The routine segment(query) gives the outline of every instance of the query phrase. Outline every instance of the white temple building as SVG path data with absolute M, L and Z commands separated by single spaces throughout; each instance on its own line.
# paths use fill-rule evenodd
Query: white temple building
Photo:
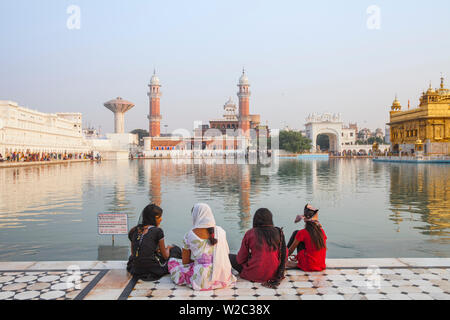
M 130 151 L 134 151 L 137 147 L 139 142 L 136 134 L 116 133 L 107 134 L 105 138 L 94 136 L 85 136 L 82 127 L 82 113 L 45 113 L 20 106 L 16 102 L 10 101 L 0 101 L 0 153 L 4 158 L 7 153 L 20 152 L 25 153 L 40 153 L 85 154 L 93 152 L 95 155 L 100 154 L 104 160 L 113 160 L 128 159 Z
M 341 114 L 337 114 L 325 113 L 320 115 L 313 113 L 306 118 L 306 122 L 305 127 L 306 131 L 306 135 L 312 142 L 312 152 L 317 151 L 317 137 L 320 135 L 326 135 L 329 137 L 330 149 L 331 152 L 341 152 L 342 148 L 342 143 L 343 137 L 342 133 L 343 127 L 343 123 L 341 118 Z
M 0 152 L 4 157 L 7 152 L 52 153 L 87 153 L 91 151 L 91 147 L 88 145 L 83 137 L 82 128 L 82 113 L 44 113 L 20 106 L 16 102 L 10 101 L 0 101 Z
M 341 114 L 336 114 L 326 113 L 320 114 L 313 113 L 306 118 L 305 129 L 305 134 L 312 142 L 312 147 L 311 152 L 320 151 L 320 147 L 317 144 L 317 139 L 319 135 L 328 135 L 330 147 L 329 151 L 334 153 L 345 154 L 355 154 L 358 152 L 364 152 L 367 154 L 372 151 L 372 145 L 356 145 L 357 137 L 357 133 L 356 124 L 345 126 L 342 120 Z M 380 150 L 383 152 L 389 151 L 389 145 L 380 145 Z

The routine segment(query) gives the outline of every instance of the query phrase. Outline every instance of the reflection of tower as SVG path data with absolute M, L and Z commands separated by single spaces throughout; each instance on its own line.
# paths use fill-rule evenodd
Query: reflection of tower
M 239 127 L 245 135 L 248 135 L 250 127 L 249 106 L 249 98 L 251 94 L 249 90 L 250 85 L 244 69 L 241 78 L 240 76 L 238 87 L 239 87 L 239 91 L 237 94 L 239 98 Z
M 239 196 L 239 206 L 241 214 L 241 220 L 240 222 L 241 226 L 241 230 L 247 230 L 249 227 L 251 216 L 250 190 L 251 188 L 251 177 L 248 165 L 244 165 L 240 167 L 239 187 L 240 185 Z
M 128 167 L 128 162 L 117 162 L 113 164 L 112 163 L 110 168 L 115 174 L 115 181 L 113 189 L 111 194 L 107 195 L 107 198 L 110 202 L 109 208 L 106 212 L 115 213 L 127 213 L 130 217 L 134 212 L 134 208 L 131 203 L 127 197 L 126 187 L 127 181 L 130 177 L 130 175 L 126 174 Z
M 115 117 L 115 133 L 120 133 L 120 134 L 124 133 L 124 114 L 132 108 L 134 107 L 134 104 L 128 101 L 124 100 L 120 97 L 118 97 L 115 99 L 104 103 L 104 106 L 113 112 Z
M 311 185 L 311 193 L 314 197 L 314 194 L 316 194 L 318 186 L 318 182 L 319 178 L 318 175 L 317 166 L 318 162 L 316 161 L 312 161 L 311 166 L 311 180 L 312 178 Z
M 153 161 L 149 161 L 150 163 L 150 188 L 149 192 L 150 198 L 150 202 L 155 204 L 159 206 L 161 206 L 161 173 L 162 169 L 161 166 L 162 162 L 159 160 L 155 160 Z
M 161 97 L 160 87 L 161 87 L 159 79 L 156 75 L 155 70 L 151 80 L 149 86 L 150 91 L 148 92 L 149 100 L 149 114 L 148 118 L 150 122 L 149 123 L 149 133 L 150 137 L 160 137 L 160 122 L 162 118 L 160 114 L 160 95 Z

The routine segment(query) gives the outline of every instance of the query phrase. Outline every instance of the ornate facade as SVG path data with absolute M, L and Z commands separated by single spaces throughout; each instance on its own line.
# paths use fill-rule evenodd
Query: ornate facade
M 325 113 L 321 115 L 314 113 L 309 115 L 306 119 L 305 130 L 306 128 L 306 135 L 312 142 L 312 152 L 317 151 L 317 137 L 320 135 L 326 135 L 329 137 L 330 147 L 330 152 L 341 152 L 343 142 L 340 140 L 343 140 L 343 136 L 342 132 L 343 128 L 343 123 L 340 114 Z
M 395 153 L 410 154 L 414 154 L 417 145 L 423 145 L 423 152 L 427 155 L 450 155 L 450 90 L 445 88 L 443 76 L 441 80 L 440 88 L 436 89 L 432 88 L 431 83 L 428 90 L 421 95 L 419 107 L 411 109 L 408 104 L 408 110 L 403 110 L 401 105 L 396 97 L 391 107 L 389 124 L 390 130 L 391 149 Z
M 155 156 L 152 152 L 156 151 L 161 155 L 160 151 L 192 150 L 201 142 L 201 149 L 216 150 L 236 150 L 242 142 L 234 130 L 241 129 L 243 132 L 244 140 L 248 138 L 250 133 L 249 129 L 255 129 L 257 135 L 260 130 L 268 133 L 268 125 L 260 125 L 260 115 L 249 113 L 250 84 L 244 70 L 238 82 L 239 111 L 231 98 L 225 103 L 224 108 L 225 112 L 222 119 L 209 120 L 209 125 L 202 125 L 198 128 L 194 129 L 194 137 L 190 136 L 189 132 L 182 130 L 171 135 L 160 135 L 160 123 L 161 119 L 160 108 L 160 79 L 154 74 L 149 84 L 150 92 L 148 93 L 150 105 L 150 114 L 148 118 L 150 122 L 150 136 L 144 139 L 144 148 L 147 152 L 146 155 Z M 230 135 L 228 130 L 234 131 Z M 214 130 L 208 132 L 209 129 L 218 129 Z
M 231 96 L 228 101 L 225 103 L 224 108 L 225 112 L 222 119 L 218 119 L 210 120 L 209 123 L 210 123 L 209 127 L 205 128 L 206 130 L 210 128 L 212 129 L 216 129 L 220 130 L 222 134 L 226 134 L 228 130 L 235 130 L 241 128 L 240 126 L 241 122 L 239 120 L 240 116 L 236 112 L 236 104 L 232 101 Z M 258 131 L 261 127 L 260 122 L 260 115 L 247 115 L 249 129 L 253 129 Z M 248 124 L 245 122 L 245 127 Z M 265 126 L 262 128 L 267 129 Z
M 8 101 L 0 101 L 0 152 L 4 157 L 6 153 L 18 152 L 43 153 L 88 153 L 92 148 L 85 142 L 82 132 L 82 113 L 59 113 L 53 114 L 40 112 L 19 106 L 16 102 Z

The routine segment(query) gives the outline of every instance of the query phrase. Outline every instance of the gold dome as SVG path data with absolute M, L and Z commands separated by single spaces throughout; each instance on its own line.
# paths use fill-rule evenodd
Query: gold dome
M 395 99 L 393 102 L 391 109 L 394 110 L 399 110 L 401 109 L 401 105 L 398 99 L 397 100 L 397 95 Z
M 429 87 L 426 93 L 428 94 L 426 95 L 435 94 L 438 92 L 432 87 L 432 83 L 430 81 Z

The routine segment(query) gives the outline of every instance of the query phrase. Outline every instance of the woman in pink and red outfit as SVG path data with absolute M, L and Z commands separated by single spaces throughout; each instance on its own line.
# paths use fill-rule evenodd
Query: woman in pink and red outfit
M 195 290 L 210 290 L 228 287 L 234 284 L 236 279 L 231 272 L 231 265 L 228 258 L 229 250 L 228 244 L 226 238 L 226 232 L 220 227 L 216 225 L 214 217 L 210 208 L 207 204 L 196 204 L 192 210 L 193 225 L 193 229 L 186 234 L 183 241 L 182 259 L 171 258 L 168 263 L 168 267 L 172 280 L 179 285 L 186 285 Z

